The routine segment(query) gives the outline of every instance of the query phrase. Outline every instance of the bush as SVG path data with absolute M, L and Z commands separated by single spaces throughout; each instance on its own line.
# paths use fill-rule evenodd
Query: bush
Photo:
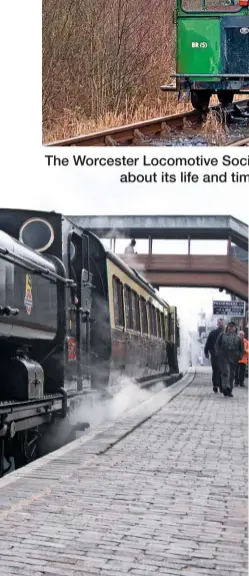
M 172 23 L 172 13 L 175 6 L 175 0 L 43 0 L 43 123 L 45 131 L 52 130 L 66 118 L 69 125 L 72 118 L 97 120 L 107 114 L 131 116 L 145 100 L 147 106 L 152 106 L 156 99 L 160 98 L 159 87 L 161 83 L 166 81 L 175 68 L 174 45 L 174 27 Z

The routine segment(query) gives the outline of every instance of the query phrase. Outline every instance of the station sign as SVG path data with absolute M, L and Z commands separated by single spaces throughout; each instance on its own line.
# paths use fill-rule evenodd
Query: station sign
M 222 301 L 214 300 L 213 303 L 213 315 L 225 316 L 240 317 L 245 317 L 245 302 L 243 301 Z

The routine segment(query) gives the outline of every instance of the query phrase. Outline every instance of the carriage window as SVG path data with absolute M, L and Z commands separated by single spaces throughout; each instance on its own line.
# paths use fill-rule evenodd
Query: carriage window
M 154 306 L 152 307 L 153 311 L 153 333 L 156 337 L 158 332 L 157 329 L 157 321 L 156 310 Z
M 139 299 L 136 293 L 127 286 L 125 286 L 124 291 L 125 308 L 126 328 L 137 331 L 141 332 L 140 322 L 139 303 Z
M 156 311 L 157 321 L 158 337 L 160 338 L 162 337 L 161 322 L 160 311 L 157 309 Z
M 152 306 L 149 302 L 148 305 L 148 314 L 149 330 L 151 336 L 153 332 L 152 331 Z
M 240 11 L 242 7 L 240 5 L 238 0 L 181 0 L 181 6 L 184 11 L 191 12 L 236 12 Z
M 148 334 L 148 326 L 147 309 L 146 302 L 144 298 L 141 298 L 140 301 L 141 317 L 142 329 L 142 333 L 144 334 Z
M 161 318 L 162 334 L 162 338 L 165 339 L 165 318 L 164 313 L 161 313 Z
M 131 292 L 132 302 L 132 309 L 133 325 L 133 329 L 140 332 L 141 330 L 140 322 L 139 303 L 139 299 L 137 295 L 134 291 Z
M 171 313 L 169 313 L 168 316 L 168 326 L 167 324 L 168 330 L 168 341 L 171 341 L 171 334 L 172 328 Z
M 120 327 L 124 327 L 124 315 L 123 294 L 123 286 L 119 279 L 115 278 L 113 278 L 113 289 L 114 309 L 114 313 L 115 325 Z
M 149 310 L 150 334 L 154 336 L 157 336 L 157 328 L 156 315 L 156 311 L 154 306 L 150 304 L 149 305 Z
M 136 296 L 135 304 L 136 308 L 136 323 L 137 329 L 140 333 L 141 331 L 141 326 L 140 313 L 139 302 L 139 298 L 137 294 Z
M 131 289 L 127 286 L 125 286 L 124 290 L 125 310 L 126 328 L 128 329 L 132 329 L 133 327 L 132 307 L 131 294 Z

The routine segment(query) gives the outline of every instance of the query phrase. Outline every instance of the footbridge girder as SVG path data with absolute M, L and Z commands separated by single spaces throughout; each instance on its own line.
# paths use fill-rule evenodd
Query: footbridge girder
M 229 240 L 244 250 L 248 251 L 248 226 L 243 222 L 229 215 L 182 215 L 171 215 L 167 216 L 161 215 L 148 216 L 144 215 L 96 216 L 68 216 L 74 223 L 93 232 L 101 238 L 111 238 L 115 239 L 122 238 L 148 239 L 150 241 L 157 239 L 165 240 L 170 239 L 215 240 Z
M 224 256 L 216 255 L 174 255 L 136 254 L 134 255 L 124 255 L 120 256 L 130 267 L 135 269 L 141 274 L 153 285 L 160 287 L 208 287 L 224 289 L 244 300 L 248 302 L 248 265 L 229 255 Z

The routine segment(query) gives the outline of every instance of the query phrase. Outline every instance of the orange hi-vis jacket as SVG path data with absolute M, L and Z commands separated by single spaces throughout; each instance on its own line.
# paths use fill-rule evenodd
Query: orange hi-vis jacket
M 247 364 L 248 360 L 248 339 L 247 341 L 244 337 L 243 341 L 244 349 L 244 354 L 241 360 L 239 360 L 239 363 L 246 364 Z

